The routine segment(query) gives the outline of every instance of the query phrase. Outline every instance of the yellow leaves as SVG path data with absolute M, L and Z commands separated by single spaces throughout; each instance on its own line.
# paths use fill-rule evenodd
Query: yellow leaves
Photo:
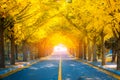
M 110 0 L 111 4 L 111 6 L 109 9 L 105 0 L 72 0 L 72 3 L 66 3 L 66 0 L 16 0 L 16 4 L 11 2 L 14 0 L 9 0 L 9 2 L 5 1 L 7 0 L 2 0 L 0 3 L 1 4 L 1 2 L 7 2 L 1 6 L 0 4 L 0 11 L 3 9 L 4 12 L 4 7 L 7 7 L 8 11 L 10 9 L 12 10 L 9 11 L 10 15 L 14 16 L 14 18 L 16 18 L 15 14 L 16 14 L 23 10 L 24 11 L 20 13 L 19 19 L 24 19 L 24 21 L 21 21 L 21 23 L 15 25 L 16 34 L 17 32 L 22 35 L 22 31 L 17 31 L 23 29 L 23 36 L 24 38 L 29 35 L 36 29 L 37 29 L 32 36 L 31 40 L 29 41 L 36 41 L 42 38 L 47 37 L 48 37 L 51 33 L 52 37 L 51 41 L 55 43 L 52 44 L 64 43 L 68 45 L 73 45 L 73 41 L 81 38 L 82 39 L 88 35 L 92 36 L 91 37 L 96 35 L 97 33 L 101 31 L 104 26 L 104 33 L 108 34 L 108 36 L 106 36 L 106 39 L 110 37 L 112 34 L 111 28 L 107 27 L 107 24 L 110 23 L 113 18 L 109 14 L 109 12 L 116 10 L 114 17 L 115 18 L 119 21 L 120 21 L 119 5 L 120 1 L 116 0 L 118 2 L 114 2 L 114 0 Z M 65 17 L 67 17 L 78 27 L 76 27 L 66 20 Z M 25 11 L 22 9 L 26 8 L 24 7 L 29 4 L 28 8 L 25 9 Z M 76 38 L 70 39 L 72 38 L 68 38 L 68 36 L 71 37 L 71 35 L 75 37 Z M 118 24 L 115 26 L 118 30 L 119 29 Z M 11 9 L 12 7 L 16 7 L 12 9 Z M 63 33 L 66 35 L 65 37 L 63 34 Z M 64 14 L 65 16 L 61 15 Z M 53 35 L 55 33 L 57 34 Z M 93 29 L 93 33 L 92 31 Z M 68 43 L 67 41 L 68 39 Z M 9 3 L 11 4 L 8 4 Z M 58 32 L 58 35 L 57 33 Z M 90 32 L 92 33 L 89 33 Z
M 113 34 L 110 24 L 108 24 L 105 26 L 104 27 L 103 31 L 105 35 L 104 40 L 106 40 L 114 36 L 113 35 Z
M 115 20 L 116 18 L 119 22 L 120 20 L 120 13 L 116 13 L 115 16 Z
M 49 37 L 49 41 L 51 42 L 53 46 L 60 44 L 60 43 L 66 45 L 68 47 L 74 46 L 75 44 L 74 43 L 76 42 L 71 41 L 74 39 L 71 39 L 71 38 L 64 35 L 60 33 L 56 33 L 54 34 Z
M 39 0 L 28 0 L 33 4 L 39 5 L 37 4 L 39 4 Z

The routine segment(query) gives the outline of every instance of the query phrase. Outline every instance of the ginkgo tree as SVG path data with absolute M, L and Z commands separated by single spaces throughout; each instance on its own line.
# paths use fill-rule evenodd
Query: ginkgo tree
M 12 62 L 10 63 L 15 64 L 14 55 L 14 44 L 12 47 L 12 44 L 16 43 L 15 42 L 14 38 L 13 40 L 15 34 L 14 31 L 15 33 L 14 29 L 15 31 L 14 27 L 16 26 L 13 26 L 17 23 L 23 22 L 24 21 L 29 18 L 35 14 L 36 16 L 35 11 L 31 12 L 29 11 L 30 9 L 31 3 L 27 1 L 24 1 L 24 3 L 19 0 L 20 1 L 10 0 L 9 1 L 1 0 L 0 3 L 1 5 L 0 8 L 0 12 L 1 16 L 0 14 L 1 19 L 0 22 L 1 20 L 0 24 L 1 28 L 0 31 L 1 29 L 0 33 L 1 32 L 0 36 L 1 34 L 0 38 L 1 36 L 0 40 L 1 38 L 0 45 L 1 43 L 0 47 L 1 45 L 0 49 L 1 47 L 0 55 L 2 56 L 0 56 L 2 60 L 0 60 L 1 61 L 0 63 L 1 67 L 5 67 L 4 56 L 4 50 L 3 52 L 4 48 L 4 43 L 3 45 L 4 41 L 4 36 L 3 36 L 5 29 L 9 28 L 8 29 L 9 32 L 10 30 L 10 35 L 9 37 L 13 39 L 11 39 L 10 39 L 12 43 L 11 45 L 11 50 L 12 48 L 11 52 L 12 50 L 11 55 L 12 55 L 11 60 Z
M 1 37 L 0 39 L 1 39 L 0 43 L 1 41 L 1 49 L 0 54 L 1 54 L 0 58 L 1 56 L 0 64 L 1 62 L 1 67 L 4 67 L 5 63 L 4 65 L 4 53 L 3 49 L 4 51 L 4 45 L 3 47 L 4 43 L 3 45 L 4 41 L 3 43 L 4 39 L 3 41 L 4 37 L 3 36 L 5 28 L 10 27 L 11 24 L 13 26 L 10 28 L 9 29 L 10 32 L 12 37 L 13 38 L 15 33 L 13 33 L 15 29 L 14 30 L 14 25 L 17 23 L 23 23 L 25 20 L 27 24 L 27 21 L 26 20 L 30 18 L 39 13 L 39 11 L 44 9 L 46 8 L 41 9 L 43 8 L 40 9 L 39 3 L 37 6 L 36 3 L 38 2 L 33 1 L 31 1 L 27 0 L 29 1 L 17 0 L 18 1 L 14 0 L 5 1 L 7 0 L 1 0 L 0 3 L 1 4 L 0 8 L 0 12 L 1 16 L 0 14 L 1 20 L 1 30 L 0 28 L 1 32 L 0 30 L 1 34 L 0 33 Z M 15 43 L 15 40 L 13 39 L 10 39 L 12 43 L 11 45 L 11 48 L 13 52 L 11 52 L 12 57 L 11 58 L 12 64 L 15 64 L 14 55 L 14 45 L 12 46 L 13 43 Z M 30 25 L 30 20 L 29 23 Z M 36 18 L 35 16 L 34 18 Z M 49 10 L 49 7 L 48 8 Z M 15 22 L 12 22 L 13 21 Z
M 119 6 L 120 2 L 119 0 L 113 1 L 115 0 L 107 0 L 107 4 L 108 8 L 107 6 L 108 15 L 112 18 L 111 22 L 110 26 L 111 24 L 111 28 L 112 30 L 113 36 L 116 40 L 116 43 L 119 45 L 115 45 L 118 47 L 116 48 L 115 46 L 115 49 L 117 53 L 117 69 L 120 70 L 120 44 L 119 46 L 120 42 L 120 19 L 119 21 L 120 13 L 120 4 Z
M 14 23 L 15 21 L 13 17 L 9 12 L 9 10 L 10 10 L 14 7 L 8 8 L 7 8 L 9 3 L 11 2 L 10 1 L 6 2 L 2 0 L 3 1 L 0 1 L 1 4 L 0 9 L 0 60 L 1 58 L 0 63 L 0 67 L 3 68 L 5 67 L 5 59 L 4 46 L 4 33 L 5 29 L 9 27 L 12 28 L 14 27 Z M 12 5 L 10 5 L 10 6 L 11 6 Z
M 109 31 L 106 28 L 110 28 L 106 26 L 108 25 L 112 19 L 110 18 L 106 9 L 107 9 L 107 4 L 106 1 L 103 0 L 100 0 L 100 1 L 91 1 L 91 0 L 87 0 L 87 1 L 77 1 L 77 0 L 75 0 L 75 2 L 72 3 L 72 5 L 69 6 L 67 10 L 67 14 L 66 15 L 67 15 L 67 18 L 69 22 L 72 23 L 77 28 L 82 31 L 82 27 L 84 29 L 84 27 L 87 27 L 87 25 L 91 25 L 91 30 L 92 28 L 95 28 L 97 32 L 99 34 L 96 36 L 96 38 L 99 38 L 101 40 L 102 48 L 101 49 L 102 49 L 102 58 L 103 60 L 102 60 L 102 64 L 104 65 L 105 64 L 105 59 L 104 58 L 106 57 L 104 56 L 104 49 L 103 48 L 105 48 L 103 47 L 104 46 L 104 42 L 106 38 L 106 35 L 107 33 L 106 32 L 108 32 L 109 33 Z M 80 7 L 80 5 L 79 2 L 82 3 Z M 96 33 L 93 33 L 93 35 L 96 35 Z M 85 23 L 88 22 L 86 26 Z M 74 6 L 77 6 L 77 7 L 74 7 Z M 87 32 L 87 34 L 90 34 Z M 117 28 L 116 30 L 118 30 Z M 93 37 L 92 35 L 91 37 Z M 71 6 L 74 5 L 74 6 Z M 110 19 L 108 20 L 108 19 Z M 100 38 L 100 37 L 102 37 Z M 76 4 L 77 3 L 77 4 Z M 118 4 L 118 3 L 117 3 Z M 74 14 L 75 13 L 75 14 Z M 83 33 L 84 34 L 84 33 Z M 110 36 L 109 36 L 110 37 Z M 108 38 L 108 37 L 107 37 Z M 95 50 L 94 50 L 95 51 Z M 96 54 L 96 53 L 95 54 Z

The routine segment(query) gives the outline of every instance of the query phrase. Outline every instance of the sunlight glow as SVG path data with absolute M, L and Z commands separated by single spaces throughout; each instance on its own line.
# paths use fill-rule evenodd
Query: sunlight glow
M 54 53 L 59 52 L 67 52 L 67 48 L 63 45 L 61 44 L 59 45 L 54 47 L 54 52 L 53 50 Z

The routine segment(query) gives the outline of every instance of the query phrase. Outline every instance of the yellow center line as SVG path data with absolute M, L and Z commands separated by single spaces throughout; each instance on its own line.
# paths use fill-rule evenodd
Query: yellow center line
M 62 80 L 62 61 L 60 56 L 59 66 L 58 79 L 58 80 Z

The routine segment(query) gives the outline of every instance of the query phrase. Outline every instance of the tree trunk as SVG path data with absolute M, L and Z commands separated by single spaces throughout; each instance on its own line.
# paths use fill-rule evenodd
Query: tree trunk
M 5 68 L 5 60 L 4 47 L 4 30 L 0 28 L 0 68 Z M 0 27 L 1 27 L 1 26 L 0 25 Z
M 93 62 L 96 62 L 97 60 L 96 47 L 97 49 L 96 42 L 94 40 L 93 47 Z
M 38 48 L 39 58 L 41 58 L 41 46 L 38 46 Z
M 90 41 L 88 39 L 88 61 L 91 61 L 91 50 L 90 45 Z
M 113 53 L 112 51 L 112 61 L 110 62 L 115 62 L 116 56 L 116 50 L 112 49 Z
M 14 38 L 11 37 L 11 56 L 9 57 L 11 57 L 10 61 L 11 65 L 15 65 L 15 43 Z
M 117 58 L 117 70 L 120 70 L 120 47 L 119 43 L 120 45 L 120 40 L 118 40 L 118 45 Z
M 102 65 L 105 65 L 106 64 L 105 55 L 105 51 L 104 40 L 104 36 L 102 31 L 101 38 L 101 43 L 102 41 L 101 45 L 102 44 L 101 48 L 102 47 L 101 51 L 102 53 Z
M 27 61 L 27 57 L 26 48 L 24 48 L 23 51 L 23 61 Z
M 15 57 L 17 61 L 18 59 L 18 47 L 19 46 L 15 45 L 15 52 L 16 56 Z
M 30 56 L 30 60 L 33 60 L 33 54 L 31 52 Z
M 84 41 L 84 60 L 87 60 L 86 56 L 87 58 L 86 54 L 87 46 L 86 48 L 86 43 Z
M 23 61 L 27 61 L 28 56 L 27 53 L 27 46 L 25 42 L 23 42 L 23 48 L 22 46 L 23 50 Z
M 117 70 L 120 70 L 120 49 L 117 54 Z
M 103 45 L 102 47 L 102 52 L 101 50 L 102 54 L 102 65 L 105 65 L 106 64 L 105 59 L 104 47 Z
M 8 41 L 7 46 L 7 56 L 9 62 L 10 60 L 10 43 Z
M 82 43 L 79 42 L 79 58 L 82 59 Z
M 38 45 L 38 58 L 42 57 L 40 55 L 40 49 Z

